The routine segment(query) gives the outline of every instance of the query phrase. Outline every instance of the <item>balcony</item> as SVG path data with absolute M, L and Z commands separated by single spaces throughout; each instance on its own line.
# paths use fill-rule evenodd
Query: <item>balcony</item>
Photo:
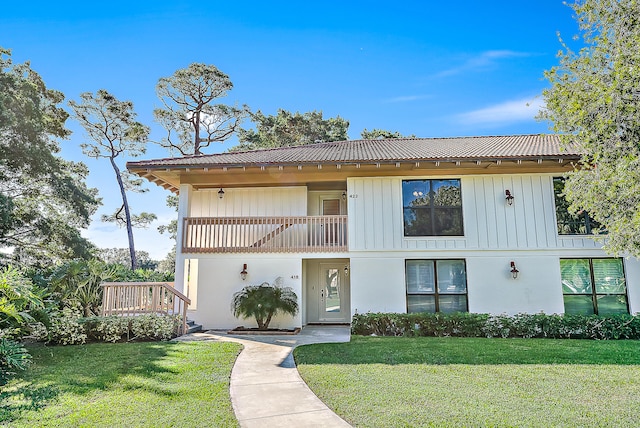
M 184 219 L 182 249 L 182 253 L 255 253 L 342 252 L 348 251 L 347 238 L 347 215 L 332 215 L 330 216 L 293 216 L 271 217 L 192 217 Z

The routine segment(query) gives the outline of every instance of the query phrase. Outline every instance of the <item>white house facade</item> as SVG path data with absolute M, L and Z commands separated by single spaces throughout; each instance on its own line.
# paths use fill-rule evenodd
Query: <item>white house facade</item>
M 222 329 L 253 325 L 253 320 L 236 320 L 230 309 L 232 295 L 246 285 L 273 281 L 278 277 L 298 295 L 301 310 L 297 316 L 273 320 L 272 327 L 296 327 L 312 323 L 349 323 L 353 314 L 367 312 L 466 311 L 478 313 L 634 313 L 640 311 L 640 264 L 637 259 L 609 257 L 590 233 L 598 227 L 584 214 L 579 217 L 568 215 L 561 192 L 563 176 L 580 156 L 560 148 L 557 136 L 526 135 L 520 136 L 429 139 L 360 140 L 267 150 L 131 162 L 128 169 L 180 195 L 176 265 L 176 288 L 192 299 L 188 316 L 207 328 Z

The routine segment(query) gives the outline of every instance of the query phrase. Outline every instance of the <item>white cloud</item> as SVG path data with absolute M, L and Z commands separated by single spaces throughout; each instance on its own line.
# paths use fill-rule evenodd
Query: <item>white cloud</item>
M 532 120 L 534 120 L 539 111 L 544 107 L 544 101 L 539 97 L 534 97 L 508 101 L 502 103 L 476 110 L 471 111 L 457 115 L 457 119 L 467 125 L 477 125 L 485 124 L 489 125 L 498 124 L 502 124 Z
M 531 55 L 530 53 L 507 50 L 493 50 L 489 51 L 486 51 L 472 57 L 466 59 L 464 63 L 456 67 L 441 71 L 434 76 L 439 77 L 443 77 L 458 74 L 467 71 L 483 70 L 492 66 L 500 59 L 520 57 L 526 57 Z

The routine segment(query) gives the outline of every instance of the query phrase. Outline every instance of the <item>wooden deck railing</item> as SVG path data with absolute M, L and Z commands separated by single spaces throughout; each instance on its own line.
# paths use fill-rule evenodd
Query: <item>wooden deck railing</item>
M 182 253 L 218 253 L 277 252 L 343 252 L 348 250 L 347 241 L 347 215 L 336 215 L 334 216 L 293 216 L 271 217 L 190 217 L 184 219 Z
M 187 308 L 192 301 L 174 288 L 172 282 L 102 282 L 103 294 L 102 316 L 107 316 L 111 315 L 130 316 L 149 313 L 181 316 L 181 326 L 177 334 L 182 335 L 187 331 L 186 324 Z

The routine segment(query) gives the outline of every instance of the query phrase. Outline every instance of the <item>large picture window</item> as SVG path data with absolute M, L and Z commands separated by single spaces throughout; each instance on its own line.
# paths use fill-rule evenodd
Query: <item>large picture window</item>
M 468 312 L 467 292 L 466 269 L 465 260 L 406 260 L 407 312 L 446 312 Z
M 561 259 L 560 262 L 565 314 L 596 314 L 600 315 L 615 314 L 625 314 L 629 313 L 626 291 L 626 284 L 622 259 L 616 258 L 604 258 L 600 259 Z
M 595 230 L 600 229 L 600 224 L 592 219 L 585 211 L 578 214 L 573 214 L 568 211 L 569 204 L 564 195 L 564 178 L 557 177 L 553 179 L 558 235 L 565 235 L 588 234 L 593 234 Z
M 404 236 L 463 236 L 463 226 L 460 179 L 448 179 L 446 180 L 408 180 L 402 182 L 404 226 Z

